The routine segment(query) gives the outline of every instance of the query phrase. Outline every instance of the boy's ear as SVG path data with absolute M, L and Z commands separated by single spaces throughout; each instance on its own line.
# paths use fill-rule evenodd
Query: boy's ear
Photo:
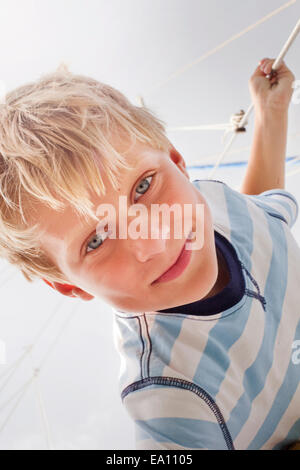
M 79 297 L 83 300 L 91 300 L 95 297 L 94 296 L 73 285 L 67 284 L 63 284 L 61 283 L 48 281 L 47 279 L 42 278 L 43 281 L 48 285 L 62 294 L 66 296 L 73 297 Z
M 170 149 L 169 152 L 170 157 L 174 163 L 175 163 L 182 173 L 184 173 L 187 178 L 190 179 L 190 177 L 186 169 L 186 164 L 184 159 L 182 156 L 172 144 Z

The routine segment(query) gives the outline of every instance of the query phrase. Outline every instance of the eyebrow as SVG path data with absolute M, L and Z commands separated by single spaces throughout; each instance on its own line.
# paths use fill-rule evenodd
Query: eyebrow
M 71 231 L 65 239 L 66 244 L 67 248 L 67 257 L 71 256 L 71 249 L 74 248 L 77 243 L 82 241 L 80 245 L 80 249 L 76 251 L 76 258 L 79 258 L 82 245 L 83 241 L 83 237 L 86 240 L 88 236 L 92 234 L 95 229 L 95 223 L 97 227 L 97 221 L 95 220 L 91 222 L 90 230 L 85 225 L 81 231 L 74 236 L 73 235 L 76 229 Z M 150 158 L 145 157 L 142 161 L 142 164 L 135 168 L 133 167 L 126 171 L 127 175 L 133 174 L 137 174 L 141 173 L 141 176 L 146 170 L 146 168 L 150 166 L 152 162 Z M 153 162 L 153 166 L 157 167 L 158 162 Z

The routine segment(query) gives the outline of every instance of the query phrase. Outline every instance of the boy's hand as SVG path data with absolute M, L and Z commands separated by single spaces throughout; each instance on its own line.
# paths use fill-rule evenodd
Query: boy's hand
M 273 111 L 287 111 L 293 92 L 292 84 L 296 78 L 283 61 L 280 64 L 278 69 L 274 72 L 274 76 L 270 79 L 265 76 L 270 74 L 272 66 L 276 59 L 266 59 L 268 58 L 261 60 L 253 75 L 251 77 L 249 81 L 249 87 L 253 103 L 255 108 L 258 112 Z

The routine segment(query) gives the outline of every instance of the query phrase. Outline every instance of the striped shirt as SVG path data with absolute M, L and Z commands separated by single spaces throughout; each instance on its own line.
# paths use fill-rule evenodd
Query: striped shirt
M 191 181 L 206 200 L 211 210 L 216 246 L 222 252 L 230 272 L 230 281 L 224 289 L 213 297 L 162 311 L 128 313 L 114 309 L 114 339 L 121 358 L 119 381 L 122 401 L 135 424 L 136 449 L 281 449 L 300 438 L 300 249 L 290 230 L 298 215 L 298 204 L 293 195 L 286 190 L 276 189 L 253 195 L 242 194 L 220 181 L 203 179 Z

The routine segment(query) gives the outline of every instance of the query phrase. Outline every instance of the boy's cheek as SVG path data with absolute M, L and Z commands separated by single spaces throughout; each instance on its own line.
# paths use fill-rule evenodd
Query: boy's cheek
M 128 275 L 128 269 L 124 269 L 120 266 L 110 265 L 103 269 L 100 276 L 98 270 L 94 274 L 90 272 L 85 280 L 86 285 L 90 285 L 85 289 L 92 294 L 107 300 L 116 300 L 119 298 L 126 297 L 130 293 L 136 293 L 138 280 L 134 274 Z

